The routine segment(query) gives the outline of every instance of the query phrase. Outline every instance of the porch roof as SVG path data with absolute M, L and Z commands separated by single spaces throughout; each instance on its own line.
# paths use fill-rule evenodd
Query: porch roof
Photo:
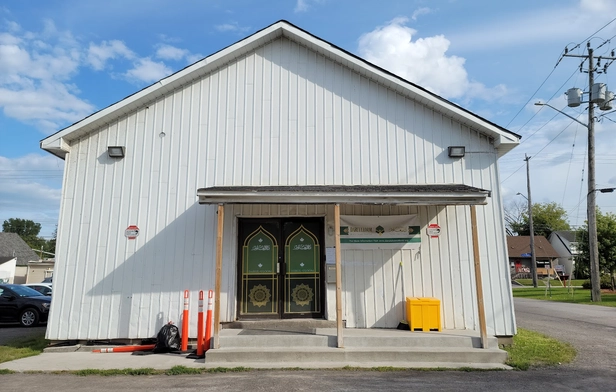
M 331 185 L 287 186 L 226 186 L 201 188 L 196 191 L 200 204 L 333 204 L 337 203 L 348 204 L 387 204 L 410 205 L 478 205 L 487 204 L 487 198 L 491 196 L 491 191 L 460 184 L 446 184 L 416 185 L 355 185 L 351 186 Z

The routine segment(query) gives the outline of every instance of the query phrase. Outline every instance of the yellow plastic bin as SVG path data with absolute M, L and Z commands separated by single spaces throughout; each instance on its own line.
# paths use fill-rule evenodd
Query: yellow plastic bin
M 406 300 L 407 320 L 411 331 L 441 331 L 441 323 L 440 300 L 441 299 L 425 297 L 407 297 Z

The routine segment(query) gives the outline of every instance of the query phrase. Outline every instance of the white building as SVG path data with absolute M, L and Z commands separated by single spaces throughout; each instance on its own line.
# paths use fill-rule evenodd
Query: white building
M 488 335 L 509 336 L 516 334 L 497 160 L 519 143 L 519 136 L 282 20 L 42 140 L 41 147 L 66 161 L 58 230 L 53 303 L 46 337 L 50 340 L 152 338 L 168 320 L 181 320 L 183 291 L 189 289 L 192 315 L 196 314 L 198 290 L 216 290 L 215 334 L 220 323 L 246 319 L 311 317 L 345 322 L 347 328 L 394 328 L 403 317 L 404 296 L 439 298 L 443 329 L 486 330 Z M 451 146 L 465 147 L 460 157 L 449 157 Z M 109 157 L 108 147 L 119 147 L 122 158 Z M 195 338 L 196 316 L 189 329 Z M 475 262 L 479 263 L 481 275 L 475 274 Z M 476 213 L 475 232 L 471 217 Z M 479 252 L 473 252 L 473 237 Z
M 565 274 L 570 276 L 573 278 L 575 271 L 575 258 L 579 253 L 578 249 L 577 234 L 575 231 L 555 231 L 550 234 L 548 240 L 559 255 L 558 264 L 563 266 L 564 272 Z

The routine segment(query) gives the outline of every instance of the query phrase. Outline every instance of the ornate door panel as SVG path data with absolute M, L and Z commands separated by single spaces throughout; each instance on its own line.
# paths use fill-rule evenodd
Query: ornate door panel
M 283 298 L 284 304 L 283 317 L 293 317 L 298 315 L 321 314 L 321 243 L 320 238 L 321 222 L 308 222 L 286 221 L 283 230 L 285 245 L 284 253 L 285 266 Z
M 323 219 L 239 219 L 239 228 L 238 295 L 238 318 L 277 318 L 322 317 L 323 286 L 321 278 Z

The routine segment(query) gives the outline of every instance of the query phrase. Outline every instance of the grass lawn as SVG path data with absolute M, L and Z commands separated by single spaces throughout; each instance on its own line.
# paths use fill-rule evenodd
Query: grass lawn
M 569 363 L 575 358 L 576 352 L 574 348 L 568 343 L 563 343 L 538 333 L 520 328 L 518 328 L 518 333 L 513 339 L 513 345 L 505 348 L 509 355 L 507 363 L 508 365 L 520 370 L 527 370 L 532 367 L 552 366 L 564 363 Z
M 11 361 L 18 359 L 37 355 L 43 352 L 43 349 L 48 345 L 49 341 L 44 338 L 44 332 L 41 333 L 32 337 L 21 339 L 0 347 L 0 363 Z
M 530 287 L 525 287 L 523 288 L 514 288 L 512 291 L 514 297 L 536 299 L 570 303 L 588 304 L 612 307 L 616 307 L 616 293 L 603 291 L 601 296 L 602 302 L 591 302 L 591 291 L 587 289 L 583 289 L 579 288 L 569 289 L 561 287 L 553 287 L 546 292 L 546 287 L 540 287 L 536 288 Z

